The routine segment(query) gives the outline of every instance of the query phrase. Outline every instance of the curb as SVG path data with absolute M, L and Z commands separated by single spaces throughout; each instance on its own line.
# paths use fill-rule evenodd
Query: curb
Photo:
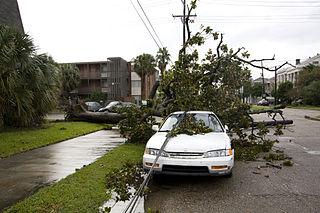
M 305 115 L 304 117 L 307 119 L 311 120 L 320 121 L 320 119 L 312 117 Z

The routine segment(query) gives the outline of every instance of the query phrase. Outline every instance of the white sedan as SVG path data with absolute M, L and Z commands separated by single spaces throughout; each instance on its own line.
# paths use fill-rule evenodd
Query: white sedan
M 222 175 L 231 176 L 234 163 L 234 151 L 231 147 L 231 142 L 227 132 L 227 126 L 223 127 L 223 126 L 218 118 L 214 113 L 206 111 L 189 111 L 186 115 L 191 115 L 198 123 L 201 119 L 206 125 L 214 131 L 208 133 L 192 135 L 180 134 L 170 139 L 154 167 L 154 172 L 156 173 L 180 175 Z M 166 138 L 167 133 L 171 131 L 173 127 L 183 116 L 184 112 L 176 112 L 169 115 L 159 129 L 147 142 L 145 152 L 143 158 L 143 165 L 145 170 L 150 170 L 159 151 Z

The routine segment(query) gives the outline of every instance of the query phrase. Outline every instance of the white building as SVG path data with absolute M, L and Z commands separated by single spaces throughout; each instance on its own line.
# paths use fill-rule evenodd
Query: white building
M 295 86 L 295 84 L 297 80 L 298 74 L 302 69 L 302 68 L 311 64 L 318 66 L 320 65 L 320 54 L 317 54 L 317 55 L 306 60 L 302 62 L 300 62 L 300 59 L 296 59 L 296 66 L 295 68 L 291 67 L 287 68 L 284 68 L 278 71 L 277 76 L 277 82 L 278 84 L 281 83 L 288 81 L 292 82 Z
M 131 95 L 134 99 L 136 104 L 140 104 L 139 103 L 141 100 L 141 79 L 139 75 L 135 72 L 132 71 L 131 74 Z

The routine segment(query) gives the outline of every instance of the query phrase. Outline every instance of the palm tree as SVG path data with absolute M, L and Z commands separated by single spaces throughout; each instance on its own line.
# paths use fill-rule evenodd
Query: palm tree
M 154 74 L 157 70 L 156 69 L 156 62 L 155 58 L 151 55 L 146 53 L 143 54 L 138 56 L 134 59 L 134 70 L 141 78 L 141 98 L 144 99 L 147 97 L 147 93 L 150 91 L 146 91 L 145 78 L 146 76 Z
M 79 70 L 74 64 L 60 64 L 59 67 L 61 71 L 62 82 L 63 90 L 69 93 L 71 91 L 75 89 L 80 83 L 81 78 Z
M 59 76 L 59 70 L 51 58 L 44 55 L 37 56 L 35 53 L 35 47 L 28 35 L 24 34 L 13 28 L 4 26 L 0 26 L 0 111 L 0 127 L 5 125 L 20 126 L 29 126 L 40 122 L 45 114 L 54 107 L 54 103 L 57 99 L 56 94 L 58 94 L 60 85 Z
M 170 60 L 170 54 L 168 52 L 167 48 L 165 47 L 161 48 L 159 48 L 159 49 L 156 56 L 157 65 L 159 69 L 161 74 L 161 78 L 163 78 L 164 72 L 165 71 L 168 64 Z

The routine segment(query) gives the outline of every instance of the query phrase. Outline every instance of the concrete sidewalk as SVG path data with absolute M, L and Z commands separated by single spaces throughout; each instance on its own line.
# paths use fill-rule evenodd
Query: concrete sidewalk
M 76 169 L 93 162 L 106 153 L 123 143 L 125 139 L 121 138 L 118 130 L 103 130 L 93 133 L 72 139 L 52 145 L 33 150 L 0 160 L 0 212 L 21 200 L 33 194 L 40 188 L 44 186 L 49 185 L 75 172 Z

